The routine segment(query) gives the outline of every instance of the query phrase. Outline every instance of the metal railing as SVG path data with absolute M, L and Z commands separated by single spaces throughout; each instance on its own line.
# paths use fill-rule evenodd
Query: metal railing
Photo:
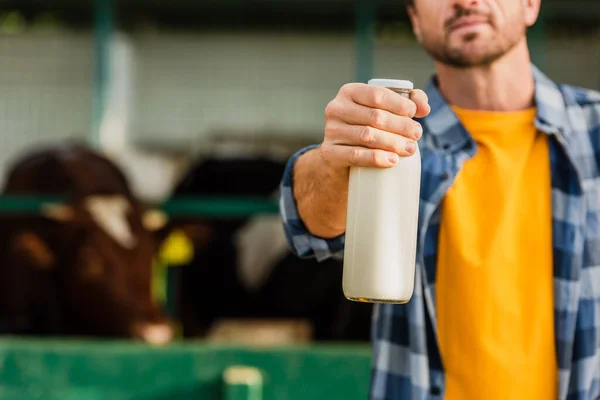
M 245 217 L 260 214 L 277 214 L 279 210 L 279 205 L 277 200 L 271 198 L 257 197 L 237 197 L 210 196 L 206 197 L 179 197 L 171 199 L 156 207 L 171 216 L 199 216 L 211 218 L 234 218 Z M 63 196 L 22 196 L 6 195 L 0 197 L 0 215 L 39 214 L 45 206 L 65 203 L 67 198 Z

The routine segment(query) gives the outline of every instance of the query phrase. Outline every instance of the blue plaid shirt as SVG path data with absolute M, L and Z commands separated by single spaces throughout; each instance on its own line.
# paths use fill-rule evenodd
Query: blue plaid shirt
M 559 370 L 557 376 L 560 400 L 595 400 L 600 397 L 600 93 L 553 82 L 532 65 L 535 82 L 535 98 L 537 106 L 536 127 L 549 136 L 552 184 L 552 205 L 555 349 Z M 406 305 L 376 305 L 373 314 L 372 334 L 373 344 L 373 364 L 370 398 L 374 400 L 434 400 L 443 398 L 445 389 L 444 372 L 437 343 L 435 297 L 436 255 L 441 216 L 440 203 L 464 162 L 476 153 L 476 144 L 438 91 L 435 76 L 426 89 L 432 112 L 421 121 L 425 133 L 419 143 L 422 159 L 422 178 L 420 200 L 419 231 L 414 296 Z M 341 258 L 343 254 L 344 235 L 327 241 L 311 235 L 299 218 L 292 188 L 293 166 L 297 157 L 317 145 L 301 149 L 289 160 L 281 185 L 280 211 L 286 234 L 293 251 L 300 257 L 322 260 L 330 257 Z

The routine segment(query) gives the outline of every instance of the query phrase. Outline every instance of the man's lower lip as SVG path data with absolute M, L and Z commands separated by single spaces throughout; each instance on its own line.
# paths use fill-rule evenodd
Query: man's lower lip
M 449 32 L 449 34 L 459 34 L 479 32 L 481 28 L 480 27 L 486 24 L 484 23 L 473 23 L 471 24 L 466 24 L 462 25 L 452 28 Z
M 465 29 L 472 28 L 479 26 L 485 25 L 487 23 L 483 22 L 473 22 L 471 23 L 461 24 L 450 28 L 453 31 Z

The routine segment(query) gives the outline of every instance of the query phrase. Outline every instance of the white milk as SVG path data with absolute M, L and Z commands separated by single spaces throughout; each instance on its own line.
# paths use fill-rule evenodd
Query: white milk
M 349 300 L 375 303 L 407 303 L 413 295 L 416 254 L 420 186 L 421 162 L 418 144 L 416 152 L 411 157 L 401 157 L 396 166 L 388 169 L 354 167 L 350 169 L 348 204 L 343 273 L 343 292 Z M 391 80 L 370 80 L 369 84 L 387 87 L 408 97 L 407 90 L 413 90 L 412 82 Z

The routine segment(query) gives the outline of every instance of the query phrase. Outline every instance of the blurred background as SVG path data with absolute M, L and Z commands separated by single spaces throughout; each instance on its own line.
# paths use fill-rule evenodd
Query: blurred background
M 379 77 L 412 80 L 417 88 L 425 86 L 433 71 L 432 61 L 414 39 L 402 0 L 221 0 L 217 1 L 161 0 L 1 0 L 0 5 L 0 186 L 5 188 L 0 204 L 4 225 L 2 269 L 24 259 L 10 252 L 14 239 L 40 261 L 40 245 L 62 261 L 61 251 L 48 240 L 19 239 L 42 226 L 27 219 L 38 215 L 48 203 L 46 195 L 88 196 L 82 180 L 63 186 L 22 184 L 16 171 L 27 169 L 27 157 L 76 141 L 113 163 L 125 176 L 135 199 L 146 207 L 161 210 L 157 218 L 169 218 L 151 263 L 142 264 L 139 274 L 151 280 L 153 297 L 176 326 L 165 341 L 163 333 L 108 333 L 99 326 L 74 329 L 47 329 L 42 323 L 21 323 L 22 329 L 4 329 L 8 334 L 0 343 L 0 391 L 2 399 L 189 399 L 366 399 L 370 363 L 370 305 L 347 302 L 341 293 L 341 263 L 332 259 L 324 264 L 298 259 L 289 253 L 277 211 L 278 186 L 287 158 L 299 149 L 322 140 L 325 107 L 344 83 Z M 600 90 L 600 3 L 596 0 L 543 0 L 541 19 L 529 33 L 534 62 L 555 81 Z M 27 306 L 6 308 L 0 326 L 10 326 L 10 318 L 28 312 L 39 297 Z M 94 299 L 89 307 L 96 307 L 102 324 L 116 325 L 102 300 Z M 88 153 L 75 153 L 82 159 L 71 168 L 87 171 Z M 42 279 L 35 275 L 19 278 L 27 288 Z M 56 180 L 50 167 L 43 167 L 42 181 Z M 60 305 L 41 314 L 64 313 Z M 66 303 L 79 301 L 74 294 Z M 71 245 L 71 253 L 83 248 Z

